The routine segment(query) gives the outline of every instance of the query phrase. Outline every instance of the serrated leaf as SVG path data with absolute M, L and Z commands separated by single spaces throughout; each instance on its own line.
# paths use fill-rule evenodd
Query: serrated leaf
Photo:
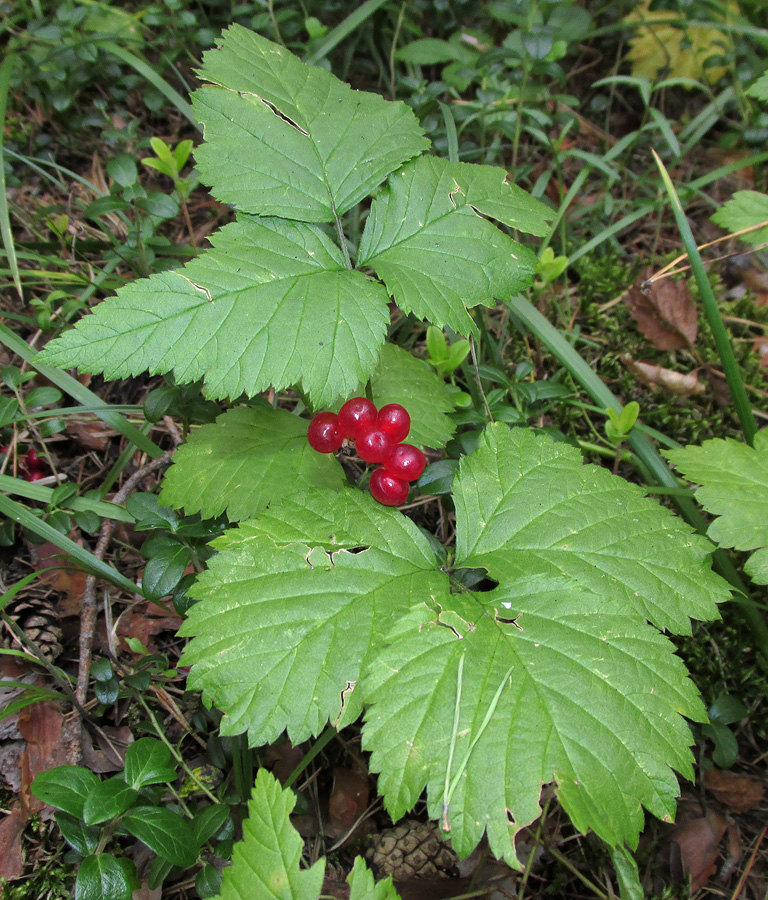
M 238 521 L 254 516 L 278 499 L 313 488 L 338 489 L 346 480 L 342 469 L 333 455 L 315 452 L 307 442 L 308 421 L 282 410 L 265 406 L 235 408 L 218 417 L 215 424 L 205 425 L 194 431 L 174 456 L 174 463 L 167 472 L 161 493 L 162 501 L 176 508 L 183 507 L 188 515 L 199 511 L 204 517 L 217 517 L 225 510 L 230 521 Z
M 371 93 L 354 91 L 325 70 L 305 65 L 286 49 L 236 24 L 224 32 L 218 49 L 205 53 L 200 76 L 209 83 L 193 94 L 193 108 L 205 127 L 206 142 L 195 151 L 197 168 L 218 199 L 247 212 L 308 222 L 331 222 L 368 195 L 396 167 L 430 146 L 411 109 L 401 102 L 389 102 Z
M 308 870 L 300 870 L 303 842 L 292 825 L 289 816 L 295 804 L 295 796 L 290 789 L 283 790 L 274 777 L 265 768 L 258 771 L 252 796 L 248 806 L 248 817 L 243 824 L 243 840 L 235 845 L 232 865 L 224 869 L 220 900 L 316 900 L 322 889 L 325 862 L 321 859 Z
M 372 873 L 367 867 L 362 857 L 356 857 L 353 868 L 347 879 L 350 886 L 349 900 L 399 900 L 399 895 L 395 889 L 392 878 L 388 877 L 377 884 Z
M 444 379 L 438 376 L 429 365 L 396 345 L 386 343 L 381 350 L 377 367 L 371 378 L 372 398 L 378 408 L 390 403 L 399 403 L 407 409 L 411 417 L 411 429 L 406 439 L 409 444 L 438 448 L 444 446 L 451 437 L 456 426 L 447 414 L 453 412 L 454 405 Z
M 745 93 L 749 96 L 768 102 L 768 71 L 766 71 L 760 78 L 747 88 Z
M 504 297 L 531 285 L 537 261 L 533 253 L 508 237 L 481 216 L 486 215 L 517 229 L 538 234 L 546 233 L 547 208 L 507 183 L 503 168 L 452 163 L 443 159 L 426 157 L 407 164 L 391 176 L 388 184 L 373 202 L 358 252 L 358 265 L 373 267 L 401 308 L 440 326 L 448 325 L 461 334 L 476 330 L 466 308 L 481 304 L 491 305 L 495 297 Z
M 611 845 L 635 844 L 644 820 L 642 805 L 659 817 L 673 818 L 678 784 L 671 767 L 691 777 L 691 735 L 682 715 L 700 719 L 705 715 L 701 702 L 670 642 L 626 607 L 607 611 L 603 599 L 563 579 L 525 578 L 484 594 L 455 594 L 439 598 L 437 614 L 423 605 L 389 635 L 392 645 L 373 662 L 365 677 L 368 702 L 363 744 L 372 751 L 371 768 L 379 773 L 379 788 L 394 819 L 413 805 L 426 785 L 429 815 L 449 823 L 451 842 L 461 856 L 470 853 L 486 829 L 492 851 L 519 867 L 509 836 L 538 817 L 541 785 L 555 780 L 559 799 L 579 831 L 590 828 Z M 455 786 L 446 811 L 446 782 Z
M 660 628 L 676 633 L 690 633 L 689 617 L 707 620 L 718 617 L 716 604 L 730 597 L 726 583 L 711 571 L 709 560 L 711 545 L 677 517 L 643 494 L 642 490 L 596 465 L 583 465 L 579 450 L 526 429 L 492 425 L 485 430 L 477 451 L 463 461 L 453 487 L 457 518 L 457 566 L 483 566 L 493 571 L 496 581 L 540 574 L 565 576 L 602 597 L 608 607 L 615 602 L 629 603 L 636 612 Z
M 760 192 L 749 190 L 738 191 L 718 210 L 710 217 L 714 223 L 730 232 L 734 233 L 768 222 L 768 195 Z M 764 227 L 739 235 L 739 239 L 754 246 L 760 245 L 768 241 L 768 223 Z
M 318 227 L 274 219 L 239 218 L 212 238 L 213 247 L 179 270 L 157 274 L 126 286 L 59 338 L 49 343 L 39 358 L 55 365 L 76 366 L 83 371 L 102 372 L 109 378 L 125 377 L 147 371 L 153 374 L 173 371 L 179 382 L 192 382 L 204 377 L 207 395 L 214 397 L 252 396 L 270 386 L 278 390 L 301 382 L 317 406 L 329 405 L 338 397 L 346 397 L 361 382 L 367 380 L 374 367 L 389 324 L 388 295 L 384 287 L 359 272 L 346 269 L 341 253 Z
M 220 727 L 224 735 L 247 731 L 253 744 L 274 741 L 286 728 L 294 745 L 319 732 L 329 719 L 351 721 L 361 712 L 360 691 L 353 690 L 363 663 L 380 649 L 384 634 L 416 598 L 427 595 L 445 580 L 445 574 L 435 571 L 435 554 L 415 524 L 395 510 L 386 509 L 360 490 L 350 489 L 342 493 L 318 490 L 306 496 L 277 503 L 259 517 L 222 536 L 212 544 L 218 552 L 191 591 L 199 601 L 190 610 L 179 634 L 194 636 L 184 651 L 183 665 L 192 665 L 189 688 L 202 690 L 226 713 Z
M 754 448 L 730 438 L 706 440 L 700 447 L 690 446 L 666 452 L 667 457 L 687 479 L 701 485 L 696 492 L 696 499 L 707 511 L 717 516 L 708 529 L 708 536 L 721 546 L 742 551 L 756 550 L 745 564 L 745 572 L 758 584 L 768 584 L 768 486 L 768 448 L 763 441 L 756 441 Z
M 135 808 L 121 818 L 121 827 L 148 846 L 153 852 L 175 865 L 185 868 L 192 866 L 198 855 L 199 847 L 195 839 L 189 822 L 178 814 L 164 807 L 140 806 Z

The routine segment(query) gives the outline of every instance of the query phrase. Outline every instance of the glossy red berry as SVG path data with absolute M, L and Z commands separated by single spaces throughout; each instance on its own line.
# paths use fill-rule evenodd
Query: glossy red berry
M 412 444 L 394 444 L 385 455 L 382 461 L 388 474 L 406 481 L 413 481 L 419 478 L 423 472 L 426 465 L 426 459 L 422 451 Z
M 339 412 L 338 417 L 339 423 L 343 436 L 355 440 L 374 426 L 376 422 L 377 412 L 375 405 L 365 397 L 355 397 L 344 403 Z
M 30 471 L 42 469 L 44 463 L 37 455 L 35 448 L 30 448 L 23 458 L 23 463 Z
M 344 437 L 341 431 L 337 415 L 328 411 L 316 415 L 311 421 L 308 428 L 307 437 L 310 446 L 317 451 L 323 453 L 332 453 L 340 449 Z
M 377 427 L 386 433 L 390 438 L 392 443 L 398 443 L 404 440 L 409 433 L 411 421 L 410 416 L 406 409 L 399 404 L 393 403 L 384 406 L 379 410 L 377 418 Z
M 407 482 L 392 475 L 382 468 L 378 468 L 372 473 L 369 484 L 370 491 L 375 500 L 386 506 L 398 506 L 406 501 L 409 491 L 409 486 Z
M 363 461 L 371 463 L 381 462 L 386 454 L 390 449 L 392 445 L 392 441 L 385 431 L 377 427 L 365 432 L 358 437 L 355 443 L 356 449 L 359 456 Z
M 31 482 L 43 479 L 45 477 L 43 472 L 38 469 L 30 469 L 24 476 L 24 480 Z

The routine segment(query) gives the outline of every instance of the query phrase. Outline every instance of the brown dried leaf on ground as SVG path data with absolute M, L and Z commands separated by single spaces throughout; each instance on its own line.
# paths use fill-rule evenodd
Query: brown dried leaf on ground
M 83 730 L 81 735 L 82 757 L 82 764 L 95 773 L 104 774 L 123 770 L 126 750 L 133 741 L 132 733 L 127 726 L 115 726 L 103 725 L 95 734 L 98 750 L 94 745 L 91 736 L 87 730 Z
M 0 877 L 12 881 L 21 877 L 24 869 L 24 858 L 22 846 L 22 836 L 28 817 L 22 809 L 20 803 L 13 803 L 9 812 L 0 822 Z
M 73 417 L 68 420 L 66 433 L 74 439 L 82 447 L 102 452 L 106 450 L 110 443 L 110 439 L 116 436 L 118 432 L 99 419 L 88 419 Z
M 67 764 L 77 755 L 74 751 L 76 743 L 79 750 L 79 740 L 71 734 L 58 703 L 43 701 L 26 706 L 19 714 L 18 721 L 19 731 L 26 742 L 26 750 L 21 759 L 22 788 L 21 793 L 22 799 L 28 804 L 30 811 L 35 812 L 43 808 L 44 804 L 30 793 L 29 786 L 36 775 L 55 767 Z
M 51 571 L 42 572 L 39 579 L 41 583 L 49 585 L 53 590 L 66 596 L 65 602 L 60 605 L 59 613 L 64 616 L 79 616 L 82 595 L 84 591 L 87 577 L 86 573 L 80 570 L 73 559 L 53 543 L 47 541 L 31 548 L 34 568 L 38 571 L 52 567 Z
M 177 632 L 181 625 L 183 619 L 175 614 L 169 614 L 167 610 L 156 604 L 148 602 L 137 604 L 121 616 L 117 631 L 118 636 L 122 639 L 123 649 L 129 650 L 128 645 L 123 643 L 125 638 L 137 638 L 152 654 L 160 651 L 153 638 L 163 632 Z
M 696 342 L 698 323 L 698 314 L 695 302 L 686 281 L 675 281 L 665 278 L 653 283 L 645 294 L 639 286 L 653 274 L 653 269 L 647 269 L 640 273 L 639 281 L 625 295 L 624 301 L 643 335 L 651 341 L 659 350 L 673 350 L 691 346 Z
M 696 372 L 688 373 L 681 373 L 656 365 L 641 361 L 636 361 L 628 354 L 622 354 L 621 359 L 630 371 L 637 375 L 640 380 L 653 388 L 660 388 L 676 396 L 687 396 L 704 394 L 706 390 L 706 385 L 698 380 Z
M 335 838 L 340 838 L 350 832 L 356 822 L 364 813 L 368 805 L 369 795 L 369 784 L 366 776 L 337 765 L 334 769 L 334 779 L 332 791 L 329 800 L 329 812 L 328 833 Z
M 744 813 L 757 809 L 762 804 L 765 794 L 765 784 L 747 775 L 714 768 L 704 772 L 703 782 L 705 788 L 713 794 L 721 802 L 736 813 Z
M 684 873 L 689 873 L 691 878 L 691 892 L 701 888 L 717 870 L 716 862 L 719 852 L 719 846 L 728 825 L 724 817 L 714 810 L 707 810 L 704 816 L 696 814 L 692 811 L 686 810 L 681 813 L 669 839 L 671 843 L 671 855 L 673 859 L 673 873 L 682 878 Z M 674 873 L 674 864 L 675 858 L 681 863 L 684 871 L 679 873 Z

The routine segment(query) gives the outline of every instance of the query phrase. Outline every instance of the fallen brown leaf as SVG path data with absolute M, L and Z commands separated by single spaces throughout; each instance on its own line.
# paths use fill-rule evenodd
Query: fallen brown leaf
M 23 811 L 19 803 L 13 803 L 9 812 L 0 822 L 0 877 L 12 881 L 22 876 L 24 867 L 24 858 L 22 846 L 22 836 L 28 817 Z
M 696 373 L 681 373 L 656 365 L 645 362 L 633 360 L 629 354 L 622 354 L 621 358 L 628 370 L 637 375 L 640 380 L 652 387 L 657 387 L 677 396 L 686 396 L 703 394 L 706 390 L 706 385 L 698 380 Z
M 117 632 L 118 636 L 123 640 L 128 637 L 138 639 L 152 653 L 158 652 L 158 648 L 153 639 L 158 634 L 168 631 L 177 632 L 181 625 L 183 619 L 177 615 L 169 615 L 166 609 L 152 603 L 139 603 L 120 617 Z M 130 652 L 128 645 L 123 643 L 123 649 Z
M 58 703 L 43 701 L 29 705 L 19 712 L 18 729 L 26 743 L 26 748 L 21 758 L 21 792 L 22 802 L 26 803 L 32 812 L 39 811 L 45 805 L 31 794 L 29 787 L 34 777 L 42 772 L 58 766 L 68 764 L 74 756 L 73 751 L 74 738 L 65 727 L 63 715 Z
M 718 800 L 736 813 L 743 813 L 756 809 L 762 804 L 765 794 L 765 786 L 763 782 L 755 779 L 748 775 L 713 768 L 704 772 L 703 781 L 705 789 L 713 793 Z
M 691 877 L 691 892 L 700 889 L 716 871 L 716 862 L 719 850 L 719 845 L 727 827 L 726 819 L 715 810 L 709 810 L 702 816 L 698 816 L 689 811 L 684 811 L 679 817 L 678 822 L 670 836 L 671 843 L 675 845 L 679 853 L 679 858 L 685 870 Z
M 329 802 L 329 832 L 334 837 L 340 837 L 348 832 L 367 807 L 369 798 L 369 787 L 368 778 L 349 769 L 336 766 L 334 770 L 334 780 Z
M 686 281 L 676 281 L 666 278 L 652 284 L 646 293 L 638 286 L 653 274 L 653 270 L 647 269 L 641 273 L 638 283 L 631 288 L 625 296 L 624 301 L 643 335 L 651 341 L 660 350 L 681 349 L 694 344 L 697 336 L 698 316 L 696 306 Z
M 64 616 L 79 616 L 81 600 L 87 577 L 86 573 L 79 569 L 72 558 L 53 543 L 47 541 L 32 548 L 33 565 L 37 571 L 52 567 L 50 571 L 42 572 L 39 579 L 41 583 L 49 585 L 54 591 L 65 595 L 65 602 L 60 605 L 59 612 Z
M 116 436 L 118 432 L 107 425 L 103 421 L 96 419 L 85 419 L 73 417 L 68 420 L 66 433 L 73 438 L 80 446 L 102 452 L 106 450 L 109 445 L 111 438 Z

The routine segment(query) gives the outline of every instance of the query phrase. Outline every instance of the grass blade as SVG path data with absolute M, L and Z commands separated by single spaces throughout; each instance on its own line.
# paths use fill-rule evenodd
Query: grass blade
M 8 54 L 0 66 L 0 233 L 6 251 L 9 267 L 19 296 L 23 301 L 23 293 L 13 237 L 11 229 L 5 180 L 4 145 L 5 117 L 10 80 L 16 61 L 16 55 Z
M 362 24 L 382 6 L 388 1 L 386 0 L 367 0 L 328 33 L 319 45 L 310 53 L 304 57 L 304 62 L 310 65 L 315 65 L 327 56 L 333 49 Z
M 100 419 L 108 424 L 153 459 L 159 459 L 165 452 L 133 425 L 92 392 L 64 370 L 45 364 L 34 362 L 35 352 L 25 341 L 13 333 L 8 327 L 0 323 L 0 343 L 29 363 L 43 376 L 80 403 L 92 410 Z
M 745 440 L 751 447 L 757 430 L 756 423 L 741 374 L 732 349 L 730 337 L 725 326 L 696 243 L 675 188 L 663 163 L 656 152 L 652 150 L 669 198 L 679 231 L 688 255 L 692 272 L 699 290 L 706 317 L 710 327 L 736 410 Z

